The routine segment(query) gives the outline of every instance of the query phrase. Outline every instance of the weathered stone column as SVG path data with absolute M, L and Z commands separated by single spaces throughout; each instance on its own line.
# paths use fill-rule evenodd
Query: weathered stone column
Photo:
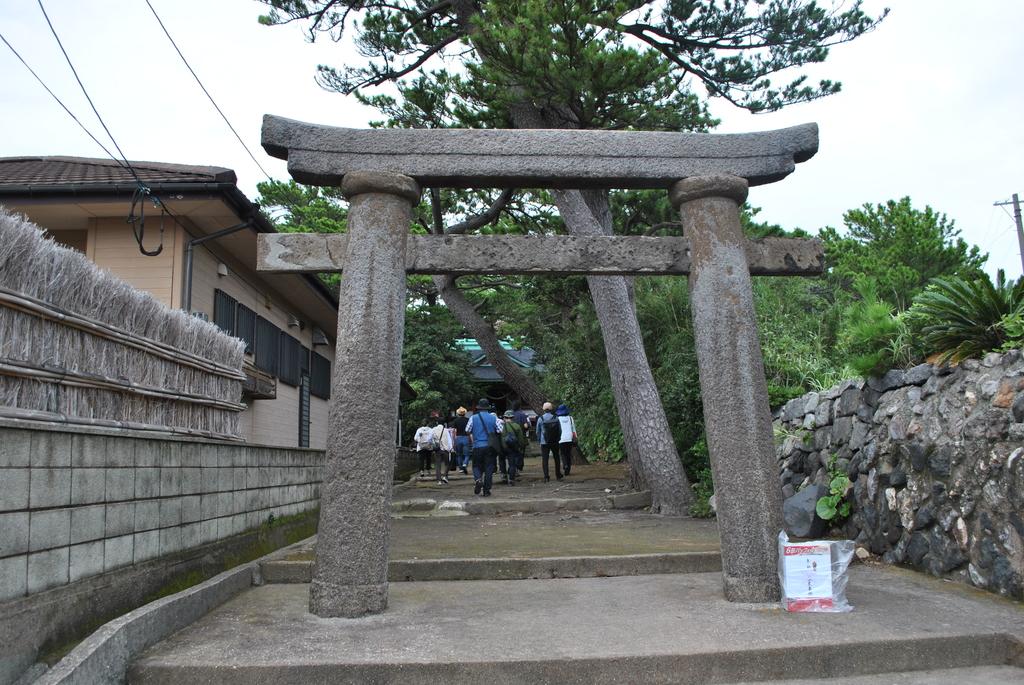
M 321 492 L 321 510 L 315 564 L 310 595 L 310 612 L 323 617 L 354 617 L 386 609 L 391 496 L 398 415 L 406 285 L 405 252 L 412 207 L 421 192 L 415 181 L 407 176 L 380 172 L 354 172 L 344 175 L 341 190 L 350 201 L 345 266 L 340 286 L 336 357 L 333 372 L 325 471 Z
M 740 225 L 739 206 L 747 196 L 747 180 L 727 174 L 687 178 L 670 187 L 670 200 L 679 210 L 691 251 L 690 293 L 707 440 L 714 478 L 726 600 L 742 602 L 776 602 L 780 596 L 777 574 L 777 535 L 782 528 L 781 493 L 778 481 L 766 382 L 754 311 L 752 285 L 744 246 L 746 241 Z

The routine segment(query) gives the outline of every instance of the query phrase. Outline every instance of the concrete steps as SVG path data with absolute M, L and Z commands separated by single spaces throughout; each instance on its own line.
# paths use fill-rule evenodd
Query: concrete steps
M 848 685 L 872 683 L 1012 682 L 1020 673 L 1024 651 L 1024 614 L 1020 606 L 912 574 L 878 568 L 857 567 L 850 582 L 850 600 L 856 609 L 848 614 L 788 614 L 777 607 L 729 604 L 722 599 L 720 574 L 710 573 L 546 580 L 395 583 L 386 613 L 358 619 L 322 619 L 308 614 L 306 585 L 268 585 L 247 591 L 147 652 L 130 668 L 129 683 L 406 683 L 748 683 L 770 681 L 818 682 L 827 677 Z
M 605 577 L 712 572 L 721 570 L 721 558 L 718 552 L 676 553 L 606 556 L 520 558 L 473 558 L 451 559 L 395 560 L 389 561 L 389 582 L 417 581 L 507 580 Z M 312 560 L 273 559 L 261 563 L 261 573 L 265 583 L 309 583 L 312 578 Z

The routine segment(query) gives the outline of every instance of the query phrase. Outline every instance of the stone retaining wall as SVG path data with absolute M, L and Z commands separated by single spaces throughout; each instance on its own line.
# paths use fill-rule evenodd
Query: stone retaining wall
M 992 353 L 979 360 L 968 360 L 953 368 L 925 364 L 864 381 L 847 381 L 827 391 L 808 394 L 787 403 L 776 414 L 774 423 L 787 526 L 792 534 L 818 536 L 828 527 L 812 514 L 815 500 L 828 492 L 830 458 L 835 469 L 847 472 L 853 484 L 846 497 L 853 507 L 850 517 L 830 532 L 852 539 L 889 563 L 898 563 L 1019 599 L 1024 598 L 1024 366 L 1020 350 L 1002 354 Z
M 277 518 L 317 509 L 325 453 L 319 450 L 290 449 L 169 437 L 157 438 L 142 432 L 32 426 L 31 422 L 0 420 L 0 603 L 234 536 Z

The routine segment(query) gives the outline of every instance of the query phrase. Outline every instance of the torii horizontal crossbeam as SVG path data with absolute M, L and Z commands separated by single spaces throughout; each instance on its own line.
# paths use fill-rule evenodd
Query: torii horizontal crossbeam
M 582 236 L 455 236 L 409 235 L 406 251 L 406 271 L 411 274 L 440 274 L 457 275 L 480 274 L 587 275 L 686 275 L 690 269 L 689 242 L 684 237 Z M 346 234 L 259 234 L 257 269 L 266 273 L 343 272 L 347 245 Z M 823 249 L 818 239 L 771 237 L 748 241 L 745 249 L 751 275 L 792 276 L 816 276 L 823 272 Z
M 818 125 L 811 123 L 773 131 L 733 134 L 587 130 L 421 129 L 351 129 L 312 124 L 265 114 L 261 144 L 270 155 L 287 160 L 290 174 L 301 183 L 336 186 L 351 171 L 386 171 L 413 177 L 423 187 L 604 188 L 666 188 L 683 178 L 700 175 L 725 174 L 745 178 L 751 186 L 779 181 L 794 170 L 795 164 L 811 158 L 818 149 Z

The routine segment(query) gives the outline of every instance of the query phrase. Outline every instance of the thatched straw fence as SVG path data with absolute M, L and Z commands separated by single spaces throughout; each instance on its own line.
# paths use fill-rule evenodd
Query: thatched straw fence
M 242 380 L 243 342 L 222 333 L 217 327 L 178 310 L 171 309 L 98 267 L 77 251 L 63 247 L 46 238 L 40 228 L 0 206 L 0 416 L 192 434 L 207 437 L 237 439 Z

